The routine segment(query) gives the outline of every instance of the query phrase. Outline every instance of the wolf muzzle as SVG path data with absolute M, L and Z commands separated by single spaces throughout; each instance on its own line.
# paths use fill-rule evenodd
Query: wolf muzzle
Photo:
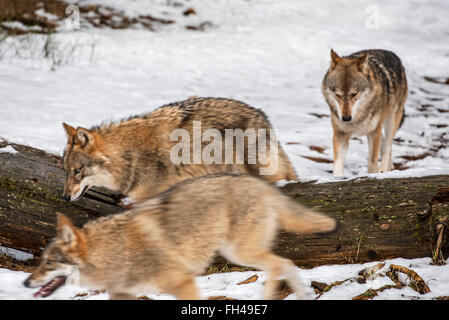
M 27 278 L 23 283 L 24 286 L 28 288 L 31 288 L 31 286 L 29 278 Z

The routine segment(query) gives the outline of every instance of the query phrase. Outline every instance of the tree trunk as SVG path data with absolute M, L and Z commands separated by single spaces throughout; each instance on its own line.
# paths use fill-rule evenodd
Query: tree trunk
M 313 207 L 334 217 L 339 223 L 338 231 L 332 234 L 319 236 L 297 237 L 293 234 L 281 233 L 280 241 L 276 252 L 286 255 L 299 265 L 310 266 L 334 263 L 360 263 L 369 261 L 400 257 L 405 258 L 431 257 L 437 237 L 438 223 L 449 227 L 449 193 L 446 188 L 449 184 L 449 175 L 414 178 L 388 179 L 361 179 L 321 184 L 309 183 L 295 183 L 286 185 L 283 190 L 303 204 Z M 442 252 L 447 258 L 448 250 L 447 241 L 443 243 Z
M 448 230 L 449 221 L 449 175 L 414 178 L 390 179 L 361 179 L 321 184 L 311 183 L 290 183 L 281 188 L 284 192 L 303 204 L 317 209 L 335 218 L 339 224 L 338 230 L 331 234 L 304 236 L 281 231 L 279 239 L 275 247 L 275 252 L 294 261 L 298 266 L 309 267 L 326 264 L 355 263 L 398 257 L 409 258 L 432 256 L 437 238 L 443 239 L 439 253 L 447 257 L 448 249 L 446 236 L 442 237 L 437 230 Z M 123 209 L 115 205 L 114 195 L 103 189 L 89 190 L 82 199 L 76 202 L 67 202 L 61 199 L 65 173 L 61 166 L 61 158 L 30 147 L 0 141 L 0 245 L 38 255 L 55 233 L 56 212 L 65 213 L 78 227 L 90 219 L 123 211 Z M 2 148 L 8 146 L 14 148 L 18 153 L 2 152 Z M 217 258 L 216 263 L 224 263 L 223 259 Z

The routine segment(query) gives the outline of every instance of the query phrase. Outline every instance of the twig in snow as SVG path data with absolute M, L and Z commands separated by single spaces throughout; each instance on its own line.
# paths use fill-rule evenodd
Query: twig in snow
M 411 282 L 410 287 L 421 294 L 425 294 L 430 292 L 431 291 L 422 278 L 414 271 L 405 267 L 397 265 L 391 264 L 390 267 L 391 272 L 397 277 L 396 272 L 400 272 L 407 275 L 411 280 Z
M 378 295 L 376 294 L 379 292 L 381 292 L 385 290 L 393 288 L 400 289 L 405 285 L 402 284 L 397 284 L 393 285 L 386 285 L 381 287 L 377 289 L 369 289 L 367 290 L 363 293 L 359 295 L 352 298 L 352 300 L 368 300 L 373 298 Z
M 365 280 L 371 280 L 375 278 L 378 271 L 384 267 L 385 265 L 385 263 L 378 263 L 378 264 L 365 268 L 360 271 L 359 271 L 358 275 L 362 276 Z
M 315 300 L 319 299 L 323 294 L 329 291 L 334 287 L 342 284 L 349 280 L 352 280 L 352 278 L 349 278 L 341 281 L 337 281 L 330 284 L 326 286 L 322 292 L 315 298 Z
M 245 280 L 237 284 L 238 285 L 246 284 L 254 282 L 258 279 L 258 276 L 256 275 L 254 275 Z
M 445 260 L 443 256 L 441 251 L 441 247 L 443 243 L 443 235 L 445 230 L 445 226 L 442 224 L 438 224 L 437 228 L 438 236 L 435 250 L 433 255 L 432 260 L 435 264 L 441 265 L 445 264 Z

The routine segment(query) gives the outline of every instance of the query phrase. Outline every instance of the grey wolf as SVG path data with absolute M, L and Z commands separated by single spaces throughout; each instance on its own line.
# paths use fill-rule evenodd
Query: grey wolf
M 24 283 L 27 287 L 40 288 L 35 297 L 47 297 L 63 284 L 76 269 L 81 286 L 106 290 L 112 299 L 134 299 L 136 294 L 156 289 L 173 295 L 179 299 L 196 299 L 201 298 L 193 278 L 207 268 L 217 252 L 233 263 L 258 268 L 266 272 L 264 298 L 271 299 L 275 290 L 278 277 L 284 277 L 300 298 L 306 298 L 296 267 L 291 260 L 276 255 L 271 250 L 278 228 L 304 234 L 333 231 L 336 226 L 335 220 L 323 214 L 303 206 L 284 195 L 274 186 L 256 176 L 227 174 L 222 173 L 186 180 L 173 186 L 164 192 L 137 205 L 134 209 L 88 222 L 81 228 L 77 228 L 63 215 L 58 216 L 57 235 L 43 252 L 40 264 Z
M 178 182 L 190 178 L 220 172 L 229 172 L 259 175 L 261 168 L 271 166 L 258 161 L 251 163 L 246 152 L 243 156 L 243 163 L 211 163 L 176 164 L 169 158 L 176 143 L 170 140 L 170 133 L 183 128 L 193 136 L 194 122 L 201 122 L 201 133 L 211 128 L 223 136 L 228 129 L 242 129 L 269 130 L 273 128 L 263 112 L 239 101 L 220 98 L 193 98 L 163 106 L 150 113 L 132 117 L 118 122 L 106 124 L 87 129 L 81 127 L 75 128 L 65 123 L 63 125 L 68 139 L 63 156 L 63 165 L 66 172 L 66 177 L 63 198 L 73 201 L 78 199 L 92 186 L 105 187 L 137 202 L 157 194 Z M 272 183 L 283 179 L 290 180 L 297 179 L 295 171 L 285 153 L 279 144 L 277 170 L 272 174 L 261 176 Z M 245 138 L 246 147 L 245 151 L 249 149 L 249 140 Z M 267 152 L 270 152 L 270 141 L 267 140 Z M 236 144 L 232 151 L 237 158 Z M 203 146 L 208 144 L 203 141 Z M 193 145 L 190 152 L 194 151 Z
M 322 82 L 322 91 L 330 109 L 333 132 L 334 169 L 333 174 L 338 177 L 344 175 L 344 161 L 351 136 L 356 135 L 367 135 L 369 151 L 368 161 L 368 173 L 386 172 L 393 169 L 392 158 L 392 143 L 395 135 L 402 122 L 408 87 L 404 68 L 398 56 L 392 52 L 384 50 L 368 50 L 360 51 L 341 58 L 335 51 L 331 50 L 331 64 Z M 378 165 L 379 148 L 381 156 L 380 169 Z

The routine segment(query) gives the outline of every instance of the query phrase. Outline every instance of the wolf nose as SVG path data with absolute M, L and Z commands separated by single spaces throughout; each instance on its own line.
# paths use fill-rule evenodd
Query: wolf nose
M 24 286 L 28 288 L 30 287 L 30 283 L 29 279 L 26 279 L 23 283 Z
M 347 122 L 351 121 L 352 118 L 351 115 L 347 115 L 349 116 L 343 116 L 342 119 L 343 121 Z
M 62 199 L 66 201 L 70 201 L 71 197 L 71 196 L 64 194 L 63 193 Z

